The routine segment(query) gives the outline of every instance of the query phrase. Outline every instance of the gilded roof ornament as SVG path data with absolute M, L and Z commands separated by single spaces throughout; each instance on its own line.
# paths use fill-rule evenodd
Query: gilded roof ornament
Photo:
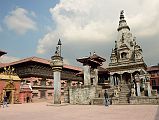
M 15 68 L 13 67 L 8 66 L 10 67 L 6 68 L 8 67 L 4 67 L 4 72 L 2 72 L 6 75 L 15 75 L 15 71 L 14 73 Z

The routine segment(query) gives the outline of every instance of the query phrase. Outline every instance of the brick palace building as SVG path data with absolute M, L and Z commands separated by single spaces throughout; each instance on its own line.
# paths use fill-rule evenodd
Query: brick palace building
M 4 95 L 7 95 L 9 101 L 9 103 L 14 103 L 18 102 L 23 103 L 32 101 L 33 102 L 48 101 L 52 101 L 53 97 L 53 74 L 52 69 L 50 65 L 50 60 L 45 59 L 36 57 L 31 57 L 23 59 L 14 62 L 8 63 L 1 63 L 0 66 L 0 73 L 4 73 L 5 72 L 4 68 L 9 69 L 14 69 L 14 73 L 18 79 L 18 85 L 15 85 L 16 82 L 14 80 L 12 81 L 14 86 L 19 86 L 14 89 L 18 92 L 12 92 L 8 93 L 5 89 L 7 82 L 10 78 L 3 80 L 4 85 L 2 85 L 2 80 L 0 77 L 0 98 L 2 99 Z M 64 64 L 62 72 L 61 85 L 61 100 L 64 101 L 64 88 L 69 85 L 73 86 L 77 86 L 77 84 L 83 84 L 83 76 L 80 76 L 77 74 L 82 72 L 82 70 L 80 67 L 76 67 L 71 65 L 68 65 Z M 103 80 L 108 78 L 108 74 L 104 74 L 109 72 L 107 70 L 103 68 L 99 68 L 99 84 L 103 85 L 105 81 Z M 3 55 L 7 53 L 1 51 L 0 54 Z M 9 98 L 13 97 L 10 100 Z M 16 98 L 15 96 L 16 93 Z
M 159 63 L 158 65 L 149 67 L 147 69 L 148 73 L 151 75 L 150 80 L 150 84 L 151 82 L 152 89 L 157 89 L 157 90 L 159 94 Z

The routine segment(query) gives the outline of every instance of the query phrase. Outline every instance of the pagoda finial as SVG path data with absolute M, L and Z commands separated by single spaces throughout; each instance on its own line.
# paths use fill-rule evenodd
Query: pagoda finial
M 61 42 L 60 38 L 59 37 L 58 45 L 62 45 Z
M 127 21 L 123 18 L 125 18 L 124 15 L 124 10 L 121 10 L 120 15 L 120 17 L 119 26 L 117 30 L 119 31 L 124 28 L 124 29 L 127 28 L 130 32 L 130 29 L 126 22 Z
M 60 37 L 57 45 L 55 54 L 61 56 L 61 46 L 62 44 L 60 39 Z
M 117 41 L 115 41 L 115 49 L 117 49 Z
M 121 10 L 120 15 L 120 20 L 123 19 L 124 19 L 124 10 Z
M 91 57 L 91 53 L 90 51 L 90 55 Z

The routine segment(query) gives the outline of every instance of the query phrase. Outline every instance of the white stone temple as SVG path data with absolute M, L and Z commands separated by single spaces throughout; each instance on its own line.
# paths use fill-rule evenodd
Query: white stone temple
M 120 14 L 120 18 L 119 25 L 117 29 L 118 32 L 117 41 L 115 41 L 115 46 L 112 50 L 112 54 L 111 52 L 109 67 L 108 68 L 110 72 L 110 84 L 114 91 L 113 95 L 114 99 L 112 99 L 115 105 L 116 104 L 133 104 L 135 100 L 133 99 L 137 99 L 141 96 L 151 96 L 151 89 L 149 80 L 149 76 L 146 70 L 147 67 L 143 59 L 141 47 L 137 44 L 135 35 L 133 36 L 127 23 L 124 16 L 124 11 L 122 10 Z M 137 100 L 136 104 L 140 102 L 141 101 Z

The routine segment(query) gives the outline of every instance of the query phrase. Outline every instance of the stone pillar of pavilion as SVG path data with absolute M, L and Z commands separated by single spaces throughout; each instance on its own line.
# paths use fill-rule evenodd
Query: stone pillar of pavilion
M 50 64 L 52 68 L 53 72 L 54 84 L 54 104 L 61 104 L 61 73 L 63 66 L 63 58 L 61 56 L 61 42 L 59 38 L 59 40 L 56 48 L 55 55 L 50 58 L 52 59 Z
M 93 85 L 98 85 L 98 69 L 96 67 L 94 70 L 94 78 Z
M 90 57 L 85 57 L 77 59 L 77 61 L 83 63 L 84 77 L 84 84 L 85 86 L 90 85 L 91 85 L 91 73 L 93 73 L 93 85 L 96 85 L 94 86 L 98 85 L 98 67 L 102 65 L 102 61 L 103 62 L 107 61 L 103 58 L 97 55 L 96 54 L 94 51 L 93 55 L 88 56 Z
M 137 96 L 141 96 L 140 87 L 140 79 L 138 73 L 136 76 L 135 74 L 135 78 L 137 87 Z
M 90 66 L 86 64 L 83 64 L 84 78 L 84 85 L 90 85 L 91 84 L 90 77 Z
M 149 98 L 151 96 L 151 92 L 150 79 L 149 75 L 147 73 L 146 78 L 146 83 L 148 94 Z
M 114 85 L 113 75 L 110 75 L 109 79 L 111 87 L 115 86 Z

